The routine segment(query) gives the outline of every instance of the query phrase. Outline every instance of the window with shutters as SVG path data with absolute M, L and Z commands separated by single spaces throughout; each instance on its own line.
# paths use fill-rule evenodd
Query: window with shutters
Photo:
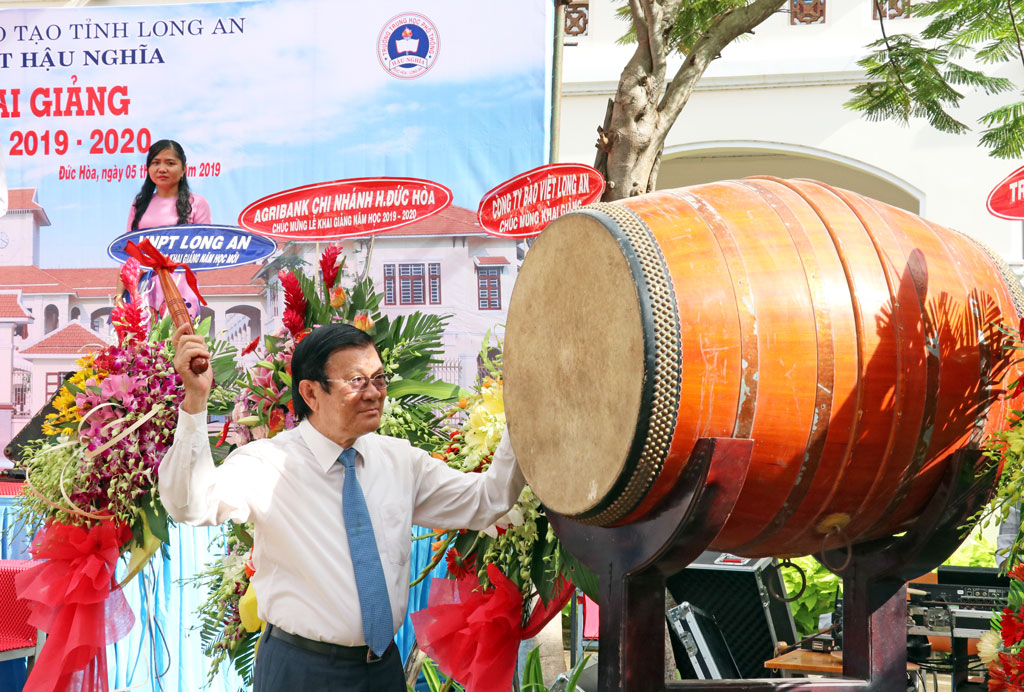
M 501 268 L 497 267 L 477 267 L 478 287 L 478 305 L 480 310 L 501 310 L 501 299 L 500 282 Z
M 441 275 L 439 263 L 430 263 L 428 267 L 429 293 L 429 302 L 432 304 L 441 304 Z
M 400 264 L 384 264 L 384 304 L 389 305 L 412 305 L 441 304 L 441 278 L 440 263 L 400 263 Z
M 384 303 L 387 305 L 396 305 L 395 279 L 395 264 L 384 264 Z

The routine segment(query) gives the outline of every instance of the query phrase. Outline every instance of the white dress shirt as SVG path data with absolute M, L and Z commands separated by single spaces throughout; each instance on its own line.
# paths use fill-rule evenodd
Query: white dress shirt
M 206 412 L 190 415 L 180 410 L 174 442 L 159 466 L 159 492 L 164 505 L 174 520 L 195 525 L 213 525 L 229 520 L 254 523 L 254 582 L 260 618 L 282 629 L 312 639 L 350 646 L 364 645 L 361 613 L 342 511 L 342 492 L 346 468 L 336 460 L 343 449 L 316 430 L 308 421 L 268 439 L 251 442 L 235 450 L 219 467 L 214 465 L 207 435 Z M 525 484 L 506 435 L 500 443 L 488 473 L 460 473 L 403 440 L 369 433 L 355 440 L 356 470 L 367 503 L 388 586 L 395 630 L 401 624 L 407 609 L 410 574 L 411 527 L 414 523 L 426 527 L 485 529 L 512 507 Z

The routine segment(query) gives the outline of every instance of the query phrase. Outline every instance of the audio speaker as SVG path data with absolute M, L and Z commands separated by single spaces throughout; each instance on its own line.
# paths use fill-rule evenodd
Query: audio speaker
M 772 597 L 771 592 L 782 596 L 786 593 L 775 561 L 770 558 L 742 558 L 725 553 L 705 552 L 686 568 L 666 580 L 666 586 L 676 603 L 687 602 L 708 613 L 714 618 L 735 661 L 740 678 L 759 678 L 768 676 L 763 663 L 772 657 L 780 640 L 790 644 L 797 642 L 796 629 L 788 603 Z

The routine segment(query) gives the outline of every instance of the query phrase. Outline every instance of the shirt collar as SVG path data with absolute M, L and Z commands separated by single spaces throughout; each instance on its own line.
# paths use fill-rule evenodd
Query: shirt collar
M 325 473 L 330 469 L 337 460 L 344 448 L 331 440 L 318 431 L 307 418 L 302 420 L 298 426 L 298 430 L 305 442 L 312 452 L 315 462 L 322 468 Z M 365 459 L 366 434 L 356 439 L 353 446 Z

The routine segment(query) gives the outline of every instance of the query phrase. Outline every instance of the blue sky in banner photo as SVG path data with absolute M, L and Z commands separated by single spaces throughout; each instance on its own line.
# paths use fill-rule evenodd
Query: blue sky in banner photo
M 481 196 L 499 182 L 546 162 L 551 18 L 550 0 L 521 0 L 514 6 L 468 0 L 354 3 L 331 0 L 266 0 L 236 3 L 0 11 L 0 54 L 9 53 L 0 84 L 12 108 L 12 89 L 20 89 L 19 115 L 0 119 L 0 138 L 10 187 L 35 187 L 53 225 L 42 230 L 41 265 L 45 267 L 102 266 L 113 263 L 104 253 L 108 243 L 125 230 L 129 207 L 142 178 L 125 178 L 124 170 L 144 164 L 145 152 L 118 152 L 89 152 L 99 138 L 92 131 L 116 130 L 118 148 L 144 128 L 156 139 L 171 138 L 182 143 L 195 174 L 189 178 L 193 190 L 209 199 L 214 223 L 233 224 L 247 203 L 281 190 L 320 181 L 380 175 L 423 177 L 452 188 L 455 204 L 475 210 Z M 382 67 L 377 50 L 378 35 L 392 17 L 418 12 L 437 28 L 438 54 L 431 68 L 416 79 L 397 80 Z M 36 116 L 31 111 L 31 93 L 38 89 L 91 87 L 126 85 L 130 103 L 127 114 Z M 90 56 L 132 49 L 137 63 L 145 46 L 145 64 L 96 65 Z M 34 154 L 10 155 L 16 141 L 32 130 L 40 139 Z M 23 67 L 24 52 L 41 62 L 48 47 L 54 67 Z M 124 26 L 123 36 L 93 37 L 99 27 Z M 67 152 L 56 153 L 56 132 L 67 132 Z M 173 26 L 186 28 L 185 35 L 157 35 Z M 96 173 L 98 180 L 79 179 L 83 167 Z M 102 180 L 104 171 L 121 171 L 121 179 Z M 41 140 L 49 132 L 49 156 Z

